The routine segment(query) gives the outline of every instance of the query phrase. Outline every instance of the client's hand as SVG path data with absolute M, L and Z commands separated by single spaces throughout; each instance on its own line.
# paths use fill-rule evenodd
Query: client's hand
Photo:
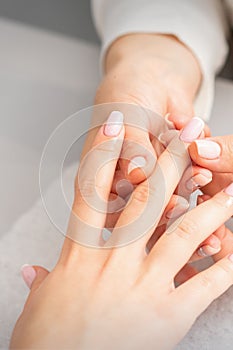
M 81 164 L 77 177 L 75 198 L 68 231 L 59 261 L 51 273 L 37 267 L 24 266 L 23 275 L 31 290 L 22 313 L 15 327 L 11 341 L 10 349 L 142 349 L 146 343 L 147 350 L 152 349 L 158 344 L 160 349 L 172 349 L 187 332 L 201 312 L 216 298 L 229 288 L 233 282 L 233 255 L 228 255 L 207 270 L 198 274 L 175 289 L 174 278 L 187 262 L 199 245 L 204 240 L 233 214 L 233 185 L 184 215 L 182 219 L 178 219 L 156 243 L 147 255 L 145 248 L 147 243 L 154 231 L 180 179 L 180 175 L 187 166 L 187 160 L 179 139 L 174 139 L 158 160 L 157 166 L 150 177 L 136 188 L 117 222 L 110 238 L 105 242 L 102 238 L 102 230 L 105 224 L 108 197 L 111 187 L 116 165 L 121 149 L 124 136 L 124 125 L 119 118 L 114 122 L 105 124 L 98 132 L 91 150 Z
M 109 49 L 105 61 L 105 74 L 100 85 L 97 90 L 95 104 L 110 103 L 112 109 L 121 109 L 117 103 L 134 104 L 138 106 L 130 119 L 126 113 L 127 120 L 131 125 L 125 127 L 125 141 L 122 152 L 123 158 L 120 162 L 120 168 L 123 172 L 122 176 L 134 184 L 138 184 L 152 173 L 158 155 L 154 150 L 151 144 L 151 137 L 156 134 L 159 128 L 158 121 L 154 118 L 155 112 L 164 117 L 168 115 L 169 120 L 168 125 L 181 129 L 193 116 L 193 102 L 201 80 L 201 72 L 197 61 L 190 50 L 181 43 L 177 38 L 167 35 L 142 34 L 124 35 L 114 42 Z M 84 154 L 91 147 L 95 131 L 89 133 L 84 150 Z M 153 112 L 140 110 L 140 106 L 144 107 Z M 98 121 L 99 115 L 93 119 L 93 125 Z M 134 166 L 129 165 L 131 159 Z M 206 127 L 205 131 L 208 136 L 208 131 Z

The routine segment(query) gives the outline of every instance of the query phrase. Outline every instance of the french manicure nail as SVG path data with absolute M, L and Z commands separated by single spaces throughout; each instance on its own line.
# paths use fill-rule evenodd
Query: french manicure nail
M 180 140 L 184 142 L 188 142 L 189 143 L 193 142 L 196 138 L 198 138 L 202 131 L 204 127 L 204 123 L 202 119 L 195 117 L 187 124 L 181 132 L 180 136 Z
M 143 168 L 146 164 L 146 159 L 142 156 L 137 156 L 133 158 L 132 158 L 128 166 L 128 174 L 129 174 L 134 170 L 138 168 Z
M 195 140 L 195 145 L 196 143 L 198 153 L 200 157 L 207 159 L 218 159 L 221 153 L 221 148 L 218 143 L 215 142 L 210 140 Z
M 119 111 L 113 111 L 109 116 L 104 126 L 103 131 L 106 136 L 108 136 L 112 137 L 117 136 L 120 132 L 122 128 L 123 124 L 123 114 Z
M 224 192 L 230 196 L 232 196 L 233 198 L 233 183 L 232 183 L 226 188 L 225 188 Z
M 199 256 L 204 257 L 206 257 L 214 255 L 218 253 L 221 249 L 221 247 L 215 248 L 208 245 L 203 245 L 205 246 L 200 247 L 197 252 Z
M 31 286 L 36 276 L 36 272 L 34 268 L 31 266 L 27 264 L 26 264 L 21 267 L 21 274 L 23 278 L 24 281 L 29 288 L 31 288 Z
M 198 174 L 194 176 L 186 182 L 186 188 L 191 191 L 200 187 L 202 187 L 206 185 L 212 181 L 212 175 L 208 176 L 207 176 L 203 174 Z

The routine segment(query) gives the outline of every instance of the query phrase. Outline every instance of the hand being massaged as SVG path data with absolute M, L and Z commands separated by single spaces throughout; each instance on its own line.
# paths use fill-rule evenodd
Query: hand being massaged
M 75 196 L 68 229 L 60 257 L 54 269 L 50 272 L 39 266 L 25 266 L 22 271 L 24 279 L 30 289 L 23 311 L 16 324 L 11 340 L 10 349 L 136 349 L 142 349 L 146 343 L 147 350 L 154 349 L 155 344 L 159 344 L 160 349 L 171 349 L 183 338 L 197 318 L 208 306 L 212 301 L 226 291 L 233 283 L 233 253 L 232 244 L 228 246 L 213 265 L 201 273 L 190 269 L 188 278 L 180 278 L 178 286 L 175 281 L 191 258 L 195 257 L 198 248 L 213 234 L 224 228 L 225 239 L 232 239 L 232 233 L 224 227 L 224 223 L 233 215 L 233 183 L 207 200 L 202 199 L 200 204 L 173 222 L 166 232 L 153 242 L 148 251 L 146 248 L 167 209 L 172 207 L 173 194 L 187 166 L 186 150 L 190 144 L 183 142 L 190 132 L 190 124 L 175 136 L 158 158 L 155 167 L 147 178 L 135 187 L 126 205 L 120 212 L 112 230 L 110 238 L 105 242 L 102 238 L 102 231 L 105 226 L 108 208 L 108 201 L 117 164 L 125 137 L 125 129 L 122 113 L 112 113 L 96 134 L 88 152 L 81 162 L 76 179 Z M 197 126 L 189 141 L 194 141 L 201 133 L 203 125 L 198 121 L 190 121 Z M 83 244 L 88 241 L 90 246 Z

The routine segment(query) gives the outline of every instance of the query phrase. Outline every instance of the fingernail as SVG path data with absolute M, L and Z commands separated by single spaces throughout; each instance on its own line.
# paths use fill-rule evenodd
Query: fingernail
M 31 286 L 36 276 L 36 272 L 34 268 L 31 266 L 27 264 L 26 264 L 21 267 L 21 274 L 23 278 L 24 281 L 29 288 L 31 288 Z
M 223 191 L 230 196 L 232 196 L 233 198 L 233 183 L 232 183 Z
M 208 159 L 214 159 L 219 158 L 219 157 L 221 153 L 221 148 L 218 143 L 215 142 L 210 140 L 196 140 L 195 143 L 197 147 L 198 155 L 203 158 Z
M 199 256 L 204 257 L 206 257 L 214 255 L 218 253 L 221 249 L 221 247 L 215 248 L 208 245 L 203 245 L 205 246 L 200 247 L 197 252 Z
M 204 123 L 202 119 L 195 117 L 187 124 L 181 132 L 180 136 L 180 140 L 189 143 L 194 141 L 201 133 L 204 127 Z
M 228 258 L 232 263 L 233 261 L 233 254 L 230 254 L 228 257 Z
M 119 111 L 113 111 L 109 116 L 104 126 L 103 131 L 106 136 L 117 136 L 120 132 L 122 128 L 123 124 L 123 114 Z
M 125 179 L 122 179 L 118 181 L 116 185 L 116 191 L 119 196 L 123 198 L 124 198 L 129 194 L 133 192 L 134 187 L 129 181 Z
M 171 219 L 176 218 L 184 214 L 188 210 L 189 206 L 188 202 L 187 201 L 187 205 L 179 203 L 173 208 L 168 211 L 165 216 L 167 217 L 165 218 Z
M 198 174 L 194 176 L 186 182 L 186 188 L 191 191 L 195 190 L 193 189 L 199 189 L 197 188 L 202 187 L 206 185 L 212 181 L 212 174 L 210 173 L 211 174 L 207 176 L 203 174 Z
M 128 175 L 134 170 L 137 168 L 141 168 L 145 166 L 146 164 L 146 159 L 144 157 L 140 156 L 135 156 L 137 157 L 132 158 L 128 166 Z

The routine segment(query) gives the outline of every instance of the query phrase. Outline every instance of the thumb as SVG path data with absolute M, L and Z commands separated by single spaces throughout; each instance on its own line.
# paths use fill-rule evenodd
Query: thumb
M 225 173 L 230 172 L 228 173 L 233 173 L 233 135 L 229 135 L 227 136 L 214 137 L 203 139 L 195 140 L 189 147 L 189 152 L 192 159 L 195 163 L 203 167 L 205 167 L 212 171 L 216 172 Z
M 47 276 L 49 273 L 49 271 L 44 268 L 40 266 L 33 266 L 25 264 L 25 265 L 22 266 L 21 270 L 21 274 L 24 281 L 31 291 L 37 289 Z

